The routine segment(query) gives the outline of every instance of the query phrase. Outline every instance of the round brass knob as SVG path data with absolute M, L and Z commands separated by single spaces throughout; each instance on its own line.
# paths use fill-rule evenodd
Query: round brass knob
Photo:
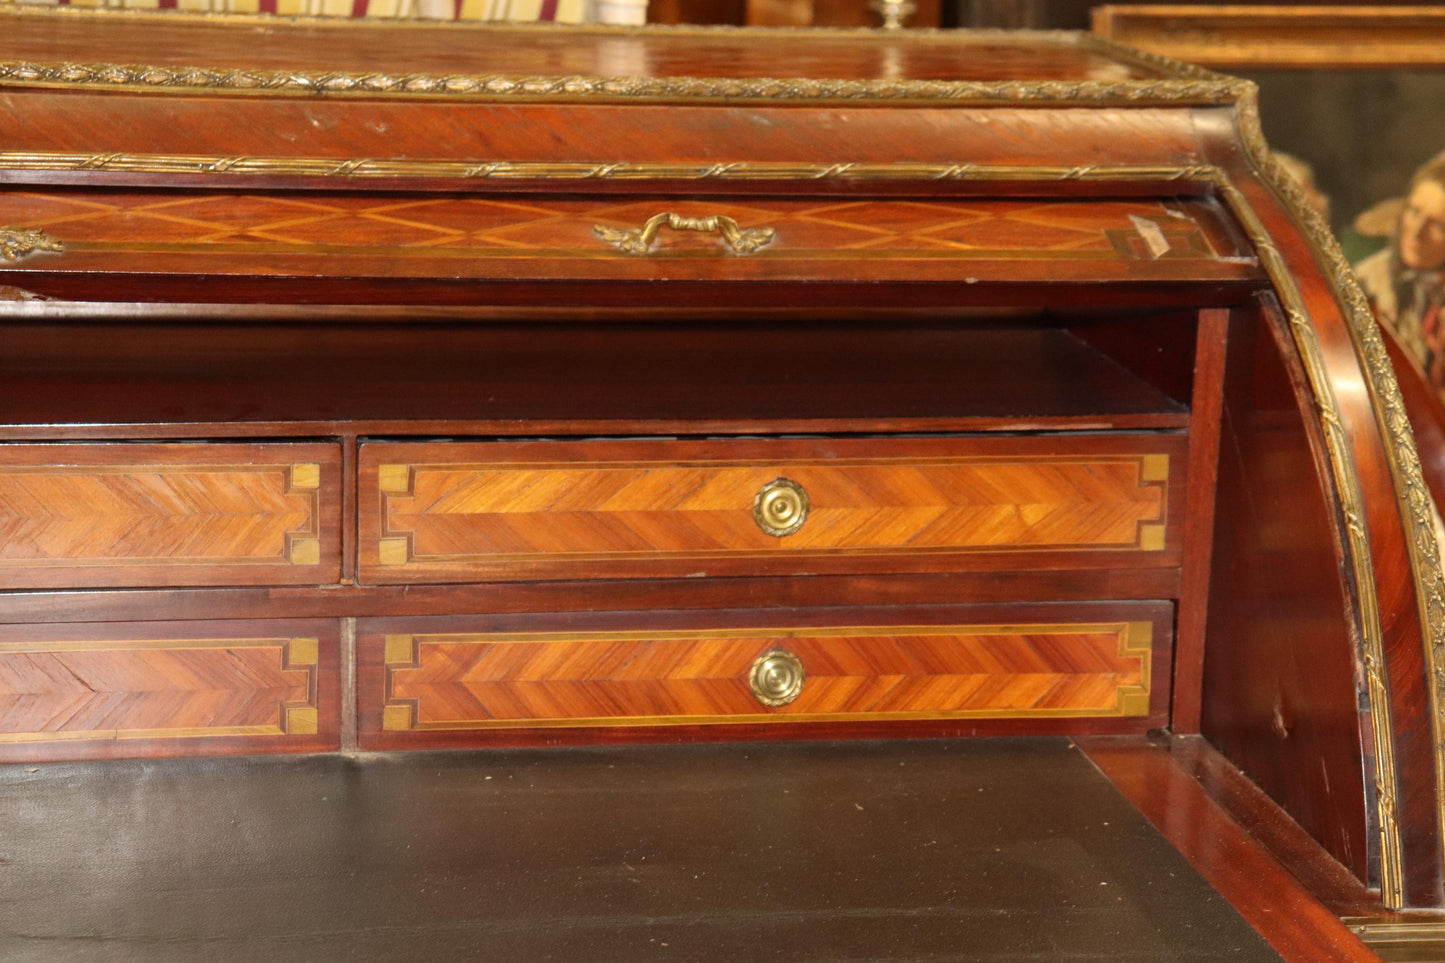
M 786 478 L 779 478 L 762 487 L 755 496 L 753 510 L 756 523 L 767 534 L 778 537 L 787 536 L 797 531 L 805 521 L 809 510 L 809 498 L 802 486 Z
M 803 665 L 797 656 L 783 649 L 773 649 L 758 657 L 753 664 L 750 675 L 750 685 L 755 698 L 764 706 L 777 707 L 792 703 L 801 692 L 805 677 Z

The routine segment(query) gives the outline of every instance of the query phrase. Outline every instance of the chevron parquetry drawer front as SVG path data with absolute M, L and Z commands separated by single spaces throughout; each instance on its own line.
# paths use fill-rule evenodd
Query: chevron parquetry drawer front
M 313 751 L 337 748 L 339 714 L 336 678 L 338 635 L 335 621 L 286 621 L 36 625 L 0 626 L 0 761 L 253 752 Z
M 217 444 L 0 445 L 0 585 L 8 588 L 108 586 L 319 584 L 337 581 L 340 561 L 340 455 L 338 446 L 317 443 Z
M 360 574 L 371 583 L 521 578 L 910 570 L 1007 564 L 1011 567 L 1178 565 L 1179 527 L 1172 519 L 1182 499 L 1184 436 L 1158 433 L 1050 437 L 979 436 L 936 439 L 795 439 L 694 442 L 660 440 L 510 443 L 365 444 L 360 453 Z
M 1169 607 L 1157 602 L 1112 607 L 1098 622 L 1076 608 L 1052 621 L 961 621 L 914 624 L 765 624 L 746 627 L 547 632 L 405 630 L 404 620 L 361 625 L 360 730 L 379 748 L 420 744 L 426 735 L 523 728 L 791 722 L 921 721 L 959 719 L 1097 719 L 1141 726 L 1164 709 L 1152 680 L 1167 678 Z M 1043 614 L 1038 610 L 989 614 Z

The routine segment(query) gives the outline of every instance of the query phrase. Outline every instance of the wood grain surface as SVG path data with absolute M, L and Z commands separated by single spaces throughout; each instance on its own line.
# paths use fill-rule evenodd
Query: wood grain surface
M 1334 545 L 1327 527 L 1322 490 L 1298 484 L 1313 463 L 1312 444 L 1320 444 L 1288 389 L 1286 363 L 1265 325 L 1246 316 L 1231 319 L 1221 429 L 1219 483 L 1208 620 L 1209 635 L 1203 663 L 1202 731 L 1228 758 L 1254 780 L 1338 860 L 1363 880 L 1369 877 L 1370 854 L 1379 837 L 1371 834 L 1365 809 L 1374 773 L 1372 751 L 1363 734 L 1369 722 L 1360 717 L 1356 665 L 1340 614 L 1344 609 Z
M 1288 963 L 1378 963 L 1378 959 L 1294 874 L 1311 875 L 1310 868 L 1296 859 L 1284 864 L 1236 820 L 1249 815 L 1233 807 L 1228 812 L 1217 796 L 1230 789 L 1208 784 L 1187 757 L 1197 753 L 1186 738 L 1152 745 L 1129 739 L 1081 738 L 1080 749 L 1191 864 Z M 1254 819 L 1288 820 L 1265 802 L 1255 802 Z M 1228 763 L 1215 762 L 1215 769 L 1228 770 Z M 1245 782 L 1235 773 L 1231 782 Z M 1317 862 L 1312 872 L 1322 872 Z
M 1226 71 L 1245 71 L 1262 69 L 1381 70 L 1408 68 L 1438 69 L 1445 61 L 1445 10 L 1417 2 L 1404 4 L 1313 4 L 1291 5 L 1200 4 L 1195 9 L 1179 4 L 1104 5 L 1093 9 L 1093 32 L 1121 43 L 1183 61 Z
M 0 627 L 0 757 L 7 760 L 115 756 L 150 756 L 224 752 L 299 751 L 335 748 L 337 728 L 336 678 L 337 635 L 335 622 L 198 622 Z
M 1403 905 L 1439 907 L 1445 895 L 1437 746 L 1434 731 L 1436 712 L 1430 693 L 1439 625 L 1431 598 L 1438 590 L 1439 568 L 1416 557 L 1416 548 L 1434 527 L 1418 494 L 1403 487 L 1407 450 L 1391 430 L 1392 418 L 1375 401 L 1348 388 L 1360 375 L 1362 344 L 1369 324 L 1346 315 L 1316 251 L 1296 227 L 1294 211 L 1282 206 L 1278 194 L 1243 171 L 1222 144 L 1211 144 L 1212 155 L 1237 178 L 1242 200 L 1277 241 L 1301 293 L 1300 303 L 1310 318 L 1316 344 L 1309 348 L 1319 380 L 1332 383 L 1337 410 L 1334 422 L 1325 422 L 1307 397 L 1294 396 L 1307 426 L 1320 437 L 1333 437 L 1338 457 L 1350 461 L 1354 525 L 1335 512 L 1329 519 L 1332 538 L 1346 568 L 1355 570 L 1341 588 L 1352 613 L 1357 595 L 1364 603 L 1359 610 L 1369 628 L 1371 653 L 1357 650 L 1350 655 L 1356 667 L 1370 660 L 1378 669 L 1371 686 L 1376 706 L 1388 701 L 1393 762 L 1379 771 L 1397 775 L 1396 796 L 1376 808 L 1381 823 L 1398 822 L 1403 875 Z M 1273 316 L 1270 322 L 1282 355 L 1299 358 L 1287 319 Z M 1316 441 L 1312 456 L 1317 466 L 1322 446 Z M 1272 612 L 1291 607 L 1282 600 L 1271 605 Z M 1368 551 L 1368 572 L 1362 569 L 1364 550 Z M 1384 722 L 1383 713 L 1373 725 L 1378 732 Z
M 378 29 L 378 23 L 340 18 L 292 22 L 282 18 L 105 17 L 98 22 L 20 8 L 5 11 L 6 57 L 20 62 L 114 62 L 253 70 L 376 71 L 381 63 L 392 73 L 536 76 L 697 76 L 698 57 L 710 59 L 708 77 L 764 77 L 877 78 L 887 64 L 898 78 L 933 79 L 943 75 L 982 80 L 1112 80 L 1157 78 L 1173 73 L 1167 66 L 1125 62 L 1075 36 L 1058 34 L 1018 37 L 940 33 L 907 39 L 881 32 L 799 34 L 795 31 L 742 34 L 732 31 L 600 31 L 589 38 L 585 32 L 488 24 L 408 22 L 403 30 Z
M 740 632 L 630 634 L 626 637 L 386 636 L 389 688 L 384 727 L 391 730 L 485 728 L 492 725 L 597 724 L 656 724 L 667 721 L 761 721 L 775 716 L 899 718 L 962 716 L 1102 715 L 1137 716 L 1148 713 L 1150 623 L 1118 624 L 845 629 L 830 633 L 804 629 Z M 768 712 L 747 687 L 753 661 L 776 647 L 797 655 L 808 676 L 796 701 Z M 393 709 L 413 708 L 411 722 Z M 389 662 L 395 656 L 411 659 L 412 665 Z
M 274 321 L 210 324 L 183 317 L 138 325 L 114 318 L 88 323 L 9 322 L 0 370 L 0 438 L 87 437 L 325 435 L 695 435 L 863 432 L 1184 429 L 1189 421 L 1187 407 L 1143 381 L 1130 369 L 1064 331 L 1038 327 L 1031 312 L 1017 317 L 990 310 L 975 319 L 950 308 L 948 320 L 903 321 L 892 308 L 884 336 L 869 322 L 810 318 L 744 319 L 728 309 L 709 323 L 636 309 L 634 321 L 467 318 L 487 323 L 377 322 L 340 312 L 289 326 Z M 1158 327 L 1151 313 L 1131 324 Z
M 0 270 L 14 345 L 0 359 L 0 436 L 56 444 L 247 439 L 180 461 L 185 470 L 219 468 L 193 510 L 154 479 L 144 443 L 62 469 L 46 498 L 101 524 L 22 520 L 2 637 L 34 648 L 23 674 L 81 676 L 98 688 L 111 663 L 93 666 L 64 645 L 108 644 L 140 691 L 190 688 L 165 640 L 318 639 L 318 732 L 20 744 L 50 752 L 264 751 L 270 745 L 330 748 L 341 742 L 324 680 L 355 668 L 361 745 L 370 748 L 494 745 L 502 741 L 751 740 L 944 733 L 1138 732 L 1170 722 L 1170 644 L 1181 625 L 1180 724 L 1200 727 L 1366 884 L 1400 881 L 1385 902 L 1437 907 L 1442 899 L 1438 756 L 1432 733 L 1429 566 L 1414 570 L 1421 542 L 1403 514 L 1386 375 L 1365 379 L 1369 332 L 1341 312 L 1335 280 L 1262 168 L 1244 89 L 1076 38 L 587 32 L 573 34 L 0 13 L 0 224 L 42 228 L 65 245 Z M 788 631 L 815 668 L 802 699 L 785 711 L 746 711 L 718 694 L 720 670 L 763 637 Z M 773 227 L 770 245 L 741 256 L 708 234 L 667 227 L 646 256 L 608 248 L 595 229 L 637 227 L 649 217 L 730 215 L 744 228 Z M 131 510 L 89 495 L 90 474 L 119 474 L 140 487 L 122 503 L 182 506 L 182 515 L 255 515 L 186 535 L 104 523 Z M 285 663 L 237 661 L 253 695 L 217 695 L 227 727 L 259 725 L 260 705 L 292 697 Z M 786 476 L 804 486 L 815 514 L 795 536 L 752 528 L 752 495 Z M 253 469 L 319 498 L 303 519 L 247 489 Z M 1057 629 L 1148 622 L 1153 637 L 1147 668 L 1120 655 L 1117 633 Z M 151 705 L 115 715 L 119 726 L 184 726 Z M 58 61 L 147 63 L 145 71 L 49 70 Z M 16 732 L 63 730 L 66 716 L 37 709 Z M 231 629 L 156 628 L 156 620 L 232 618 Z M 233 685 L 203 646 L 196 684 Z M 487 88 L 482 74 L 536 73 L 535 86 Z M 611 88 L 554 79 L 597 72 L 639 78 Z M 451 73 L 465 95 L 399 88 Z M 840 82 L 731 84 L 726 78 L 778 74 Z M 280 452 L 286 439 L 334 439 L 301 459 Z M 946 80 L 1004 80 L 972 101 Z M 799 365 L 803 351 L 851 325 L 853 334 Z M 87 705 L 76 732 L 102 732 L 104 712 Z M 933 337 L 990 326 L 1004 338 Z M 1255 311 L 1274 287 L 1286 314 Z M 670 332 L 649 355 L 647 323 Z
M 339 567 L 340 453 L 336 445 L 113 445 L 5 446 L 0 474 L 0 584 L 10 587 L 108 585 L 315 584 L 336 580 Z
M 420 579 L 513 578 L 634 566 L 743 566 L 752 558 L 789 566 L 831 556 L 916 556 L 947 566 L 946 553 L 1013 554 L 1015 564 L 1028 566 L 1030 553 L 1134 553 L 1142 564 L 1177 564 L 1178 536 L 1170 533 L 1168 492 L 1182 477 L 1179 437 L 1137 435 L 970 438 L 925 441 L 520 443 L 516 444 L 365 444 L 361 451 L 361 574 L 373 583 Z M 781 478 L 803 487 L 811 506 L 801 528 L 785 537 L 766 534 L 754 518 L 754 500 L 763 487 Z
M 889 279 L 952 280 L 962 270 L 982 278 L 1032 272 L 1042 279 L 1058 272 L 1060 263 L 1124 278 L 1188 276 L 1198 280 L 1239 280 L 1257 269 L 1208 200 L 1006 199 L 775 198 L 502 196 L 375 195 L 337 192 L 271 195 L 88 190 L 0 192 L 0 224 L 42 230 L 64 244 L 63 253 L 34 253 L 5 268 L 17 284 L 50 296 L 67 296 L 54 271 L 99 272 L 115 276 L 185 272 L 231 277 L 355 276 L 394 279 L 480 278 L 686 280 L 715 276 L 721 266 L 733 280 Z M 700 219 L 722 214 L 746 230 L 773 230 L 772 240 L 752 254 L 737 255 L 718 231 L 660 229 L 646 254 L 628 253 L 600 235 L 605 230 L 636 230 L 662 212 Z

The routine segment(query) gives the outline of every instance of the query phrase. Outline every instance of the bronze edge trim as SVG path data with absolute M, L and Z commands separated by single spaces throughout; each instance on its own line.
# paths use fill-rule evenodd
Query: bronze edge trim
M 1269 152 L 1260 124 L 1255 88 L 1249 83 L 1239 104 L 1238 124 L 1251 164 L 1299 222 L 1345 316 L 1365 378 L 1376 420 L 1384 437 L 1388 465 L 1400 497 L 1398 506 L 1405 529 L 1424 639 L 1436 766 L 1437 821 L 1445 831 L 1445 785 L 1441 781 L 1445 757 L 1445 721 L 1441 714 L 1441 690 L 1445 680 L 1445 582 L 1432 518 L 1431 501 L 1399 388 L 1368 301 L 1326 222 L 1309 204 L 1302 190 Z M 1384 665 L 1383 637 L 1377 593 L 1360 505 L 1361 498 L 1352 458 L 1348 454 L 1334 396 L 1325 376 L 1320 348 L 1300 293 L 1266 231 L 1228 183 L 1222 185 L 1228 202 L 1245 225 L 1279 293 L 1317 401 L 1345 517 L 1354 572 L 1360 591 L 1364 656 L 1376 747 L 1377 807 L 1382 838 L 1380 895 L 1390 909 L 1403 906 L 1403 880 L 1396 803 L 1397 785 Z
M 691 164 L 669 163 L 589 163 L 417 160 L 374 158 L 348 159 L 108 153 L 0 151 L 0 170 L 256 176 L 358 178 L 374 179 L 429 178 L 461 180 L 550 180 L 891 181 L 1008 180 L 1033 181 L 1064 180 L 1136 180 L 1216 182 L 1218 170 L 1211 166 L 1104 166 L 1040 167 L 913 163 L 740 163 Z
M 438 74 L 336 71 L 316 73 L 199 66 L 161 66 L 136 64 L 0 61 L 0 86 L 17 86 L 170 92 L 215 91 L 247 95 L 400 97 L 457 100 L 561 100 L 662 101 L 889 102 L 962 103 L 971 106 L 994 104 L 1149 106 L 1155 104 L 1217 105 L 1234 103 L 1239 94 L 1239 82 L 1192 77 L 1105 82 L 1036 81 L 1030 82 L 853 80 L 796 78 L 744 78 Z

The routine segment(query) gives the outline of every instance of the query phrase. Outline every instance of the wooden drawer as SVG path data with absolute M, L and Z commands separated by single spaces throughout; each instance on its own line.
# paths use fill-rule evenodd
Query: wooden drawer
M 360 454 L 360 577 L 371 583 L 614 576 L 691 576 L 770 573 L 924 570 L 945 568 L 1163 566 L 1178 565 L 1185 437 L 1174 433 L 932 438 L 928 439 L 799 439 L 686 442 L 664 440 L 508 443 L 367 443 Z M 773 483 L 800 489 L 792 521 L 806 499 L 806 514 L 796 532 L 775 535 L 764 530 Z
M 493 730 L 803 723 L 931 723 L 988 720 L 1013 721 L 1016 732 L 1064 721 L 1070 731 L 1138 731 L 1165 723 L 1172 607 L 1166 603 L 1084 603 L 1071 605 L 969 606 L 676 615 L 628 615 L 478 619 L 362 620 L 358 631 L 360 733 L 368 748 L 466 744 Z
M 0 761 L 333 750 L 339 747 L 338 634 L 336 621 L 200 622 L 0 626 Z
M 0 585 L 7 588 L 117 586 L 316 584 L 336 582 L 340 569 L 340 451 L 336 444 L 186 444 L 77 444 L 0 446 Z
M 865 282 L 894 281 L 1050 283 L 1072 276 L 1098 281 L 1255 281 L 1261 273 L 1217 203 L 1209 199 L 1097 198 L 1088 197 L 927 199 L 825 195 L 810 197 L 700 195 L 691 199 L 633 191 L 586 196 L 531 193 L 524 204 L 512 193 L 410 194 L 317 190 L 301 205 L 283 196 L 93 187 L 0 191 L 0 223 L 42 230 L 55 246 L 3 265 L 9 282 L 50 297 L 105 300 L 134 273 L 148 273 L 145 292 L 151 298 L 232 300 L 238 287 L 265 278 L 267 292 L 309 291 L 311 303 L 357 279 L 366 279 L 371 303 L 470 302 L 482 295 L 476 280 L 650 282 L 653 289 L 628 301 L 639 306 L 697 302 L 697 294 L 671 282 Z M 777 303 L 778 291 L 727 291 L 727 302 Z M 581 166 L 520 165 L 549 178 L 596 167 L 591 162 Z M 556 295 L 533 283 L 513 295 L 555 305 Z M 172 290 L 173 276 L 221 282 Z M 583 176 L 573 184 L 584 191 L 597 181 Z M 594 300 L 592 290 L 574 296 Z

